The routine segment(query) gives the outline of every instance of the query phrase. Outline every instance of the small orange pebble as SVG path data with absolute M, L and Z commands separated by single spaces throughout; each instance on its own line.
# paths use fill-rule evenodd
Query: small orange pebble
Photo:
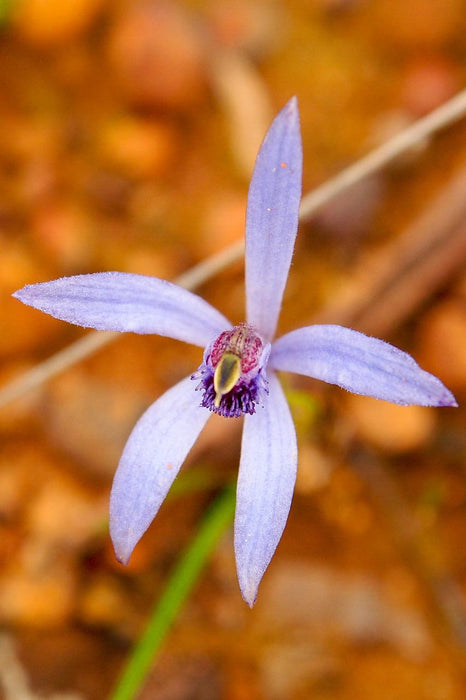
M 35 493 L 30 495 L 26 519 L 27 530 L 32 533 L 45 545 L 51 548 L 78 549 L 91 541 L 100 530 L 107 517 L 107 498 L 94 494 L 91 489 L 85 488 L 79 480 L 70 476 L 57 473 L 54 478 L 46 481 L 36 489 Z
M 420 117 L 432 111 L 451 98 L 461 89 L 461 83 L 458 68 L 454 62 L 446 58 L 440 53 L 429 53 L 418 55 L 406 65 L 402 79 L 401 88 L 401 99 L 404 107 L 415 117 Z
M 50 47 L 70 41 L 84 32 L 92 25 L 102 10 L 106 0 L 68 0 L 64 2 L 60 0 L 20 0 L 12 4 L 12 24 L 22 38 L 32 45 L 39 47 Z
M 208 202 L 206 210 L 201 223 L 201 235 L 197 243 L 199 253 L 206 256 L 216 252 L 242 239 L 244 232 L 246 203 L 245 196 L 241 193 L 237 193 L 230 191 L 224 191 L 219 193 L 214 200 Z
M 401 453 L 422 448 L 428 441 L 435 430 L 436 422 L 436 414 L 432 408 L 414 405 L 408 406 L 401 406 L 371 398 L 355 395 L 347 396 L 347 403 L 349 416 L 359 436 L 365 440 L 389 453 Z
M 124 116 L 105 124 L 98 137 L 98 150 L 106 164 L 128 177 L 133 178 L 151 178 L 163 175 L 173 161 L 175 151 L 176 135 L 172 127 L 166 122 L 146 119 L 129 116 Z
M 107 573 L 102 573 L 92 577 L 79 596 L 77 615 L 79 620 L 92 627 L 113 627 L 120 622 L 129 625 L 132 612 L 124 593 L 122 582 Z
M 71 562 L 61 555 L 55 556 L 46 550 L 41 551 L 41 543 L 28 541 L 19 549 L 4 571 L 0 580 L 0 622 L 24 626 L 34 630 L 58 628 L 69 622 L 74 611 L 76 582 L 75 573 Z M 46 566 L 40 555 L 47 559 Z
M 94 256 L 93 243 L 91 237 L 91 222 L 87 214 L 82 208 L 71 202 L 62 201 L 58 198 L 36 207 L 31 218 L 31 239 L 37 246 L 42 254 L 57 265 L 64 272 L 78 271 L 89 266 Z
M 466 354 L 463 350 L 466 346 L 466 306 L 461 299 L 450 299 L 439 304 L 427 314 L 419 330 L 418 349 L 420 360 L 428 370 L 437 372 L 453 390 L 464 390 L 466 386 Z
M 371 33 L 374 41 L 381 41 L 385 44 L 412 49 L 418 47 L 430 48 L 439 47 L 451 41 L 456 37 L 461 41 L 464 33 L 464 7 L 463 0 L 411 0 L 407 2 L 403 0 L 379 0 L 371 4 L 368 14 L 367 28 Z
M 282 30 L 284 9 L 281 4 L 264 0 L 256 0 L 252 3 L 248 0 L 217 0 L 216 2 L 206 5 L 206 24 L 216 43 L 225 48 L 245 53 L 246 55 L 259 56 L 267 55 L 280 40 Z
M 108 43 L 108 54 L 116 79 L 128 101 L 136 106 L 171 109 L 178 111 L 190 110 L 206 97 L 207 67 L 202 36 L 182 9 L 169 2 L 149 2 L 142 0 L 130 4 L 115 21 Z

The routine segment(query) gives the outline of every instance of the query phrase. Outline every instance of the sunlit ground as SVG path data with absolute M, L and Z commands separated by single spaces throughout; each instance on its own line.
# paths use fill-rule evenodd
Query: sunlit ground
M 0 384 L 5 385 L 82 336 L 85 332 L 25 307 L 9 296 L 24 284 L 92 271 L 121 270 L 173 279 L 201 260 L 242 238 L 248 182 L 260 140 L 275 113 L 295 93 L 299 98 L 304 146 L 304 193 L 315 187 L 448 100 L 464 87 L 466 7 L 461 0 L 332 0 L 179 2 L 87 0 L 15 0 L 3 5 L 0 44 Z M 297 425 L 300 453 L 298 482 L 287 528 L 251 611 L 241 599 L 236 578 L 231 531 L 223 537 L 169 633 L 139 698 L 161 700 L 462 700 L 466 683 L 466 554 L 465 392 L 466 388 L 466 123 L 463 119 L 413 147 L 302 222 L 280 322 L 280 332 L 317 320 L 343 324 L 382 337 L 407 351 L 455 392 L 460 409 L 401 408 L 294 376 L 283 379 Z M 116 562 L 107 531 L 108 494 L 121 451 L 135 420 L 158 395 L 200 365 L 201 350 L 166 339 L 126 335 L 0 409 L 0 687 L 6 700 L 40 698 L 107 699 L 179 557 L 195 536 L 204 513 L 219 491 L 237 475 L 241 420 L 213 419 L 191 454 L 173 491 L 126 568 Z M 198 290 L 236 323 L 244 319 L 243 267 L 237 261 Z

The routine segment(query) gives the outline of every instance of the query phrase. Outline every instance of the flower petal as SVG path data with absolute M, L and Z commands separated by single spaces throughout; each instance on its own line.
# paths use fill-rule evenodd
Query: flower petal
M 113 483 L 110 500 L 110 532 L 117 558 L 123 563 L 127 564 L 135 546 L 154 518 L 181 466 L 191 448 L 211 414 L 199 406 L 199 397 L 195 390 L 195 384 L 190 378 L 186 378 L 162 395 L 140 418 L 126 443 Z
M 246 220 L 246 277 L 247 319 L 268 341 L 273 338 L 275 331 L 296 237 L 302 184 L 302 152 L 297 99 L 292 98 L 273 121 L 258 154 L 249 190 Z
M 24 303 L 62 320 L 78 325 L 102 330 L 127 331 L 144 334 L 159 334 L 204 347 L 209 340 L 231 326 L 230 322 L 219 312 L 202 298 L 170 282 L 149 276 L 117 272 L 104 272 L 61 278 L 53 281 L 26 286 L 12 295 Z
M 287 402 L 279 382 L 275 375 L 269 373 L 269 395 L 262 410 L 260 406 L 254 415 L 245 416 L 240 467 L 237 490 L 237 500 L 235 522 L 235 550 L 239 583 L 244 600 L 252 607 L 255 601 L 259 584 L 280 540 L 289 512 L 296 478 L 297 460 L 296 434 Z
M 383 341 L 344 327 L 333 325 L 316 325 L 298 329 L 279 338 L 273 345 L 270 360 L 270 364 L 273 368 L 305 375 L 335 384 L 356 394 L 361 394 L 403 405 L 440 406 L 457 406 L 456 402 L 450 391 L 433 375 L 421 369 L 411 356 L 397 348 Z

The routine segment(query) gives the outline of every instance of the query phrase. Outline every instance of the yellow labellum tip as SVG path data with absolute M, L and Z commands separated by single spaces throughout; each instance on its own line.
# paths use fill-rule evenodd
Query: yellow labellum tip
M 238 356 L 228 352 L 223 354 L 215 369 L 214 378 L 214 387 L 216 395 L 214 403 L 217 408 L 219 407 L 223 395 L 227 394 L 233 389 L 241 375 L 241 362 Z

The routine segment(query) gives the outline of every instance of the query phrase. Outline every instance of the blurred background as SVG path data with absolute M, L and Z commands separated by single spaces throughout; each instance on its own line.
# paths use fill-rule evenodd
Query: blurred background
M 311 190 L 462 90 L 466 76 L 466 3 L 462 0 L 185 0 L 4 0 L 0 7 L 0 385 L 4 385 L 83 335 L 83 331 L 22 306 L 9 295 L 25 284 L 88 271 L 121 270 L 170 278 L 243 237 L 247 187 L 258 146 L 272 117 L 294 93 L 299 97 L 304 145 L 304 193 Z M 403 408 L 356 396 L 308 379 L 286 376 L 283 380 L 297 425 L 300 449 L 298 482 L 288 525 L 251 612 L 241 599 L 236 579 L 231 534 L 223 539 L 171 633 L 141 697 L 162 700 L 303 700 L 460 700 L 466 696 L 466 446 L 464 409 Z M 172 569 L 218 489 L 237 475 L 241 421 L 211 420 L 178 479 L 177 485 L 125 568 L 116 563 L 107 532 L 108 494 L 121 451 L 135 420 L 156 397 L 199 365 L 202 351 L 167 339 L 127 335 L 0 410 L 0 694 L 7 699 L 100 700 L 107 697 Z M 341 323 L 382 337 L 412 353 L 424 368 L 438 375 L 462 403 L 466 392 L 466 122 L 461 121 L 417 145 L 302 222 L 280 322 L 280 332 L 316 321 Z M 199 291 L 235 322 L 244 319 L 243 263 L 233 264 Z

